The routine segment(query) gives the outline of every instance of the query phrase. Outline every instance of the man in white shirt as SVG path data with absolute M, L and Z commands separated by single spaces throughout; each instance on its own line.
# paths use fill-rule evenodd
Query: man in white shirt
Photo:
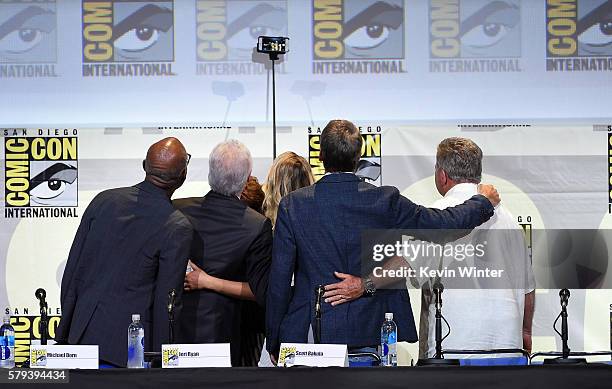
M 504 268 L 521 268 L 525 270 L 525 280 L 515 280 L 521 289 L 458 289 L 446 288 L 443 293 L 443 315 L 450 325 L 451 333 L 443 342 L 444 349 L 474 350 L 508 348 L 531 350 L 531 331 L 535 296 L 534 292 L 535 284 L 530 259 L 525 247 L 522 234 L 512 232 L 521 229 L 512 214 L 500 204 L 496 207 L 494 216 L 475 230 L 502 230 L 491 234 L 495 239 L 489 239 L 488 251 L 497 253 Z M 443 209 L 460 204 L 475 194 L 482 175 L 482 151 L 471 139 L 454 137 L 445 139 L 438 145 L 436 157 L 435 181 L 438 192 L 444 197 L 433 204 L 433 208 Z M 435 304 L 432 291 L 427 287 L 423 287 L 420 329 L 420 357 L 435 357 Z M 482 357 L 477 354 L 466 357 Z

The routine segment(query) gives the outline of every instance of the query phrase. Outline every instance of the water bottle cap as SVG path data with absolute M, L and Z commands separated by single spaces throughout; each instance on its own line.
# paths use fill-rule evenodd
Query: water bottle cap
M 393 313 L 385 313 L 385 319 L 388 320 L 393 320 Z
M 10 315 L 5 315 L 3 319 L 3 321 L 5 324 L 9 323 L 10 325 Z
M 132 314 L 132 320 L 133 322 L 138 321 L 140 321 L 140 314 Z

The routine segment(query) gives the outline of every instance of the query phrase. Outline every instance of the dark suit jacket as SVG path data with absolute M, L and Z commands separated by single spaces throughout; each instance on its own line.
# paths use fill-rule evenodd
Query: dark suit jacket
M 416 205 L 404 197 L 393 187 L 378 187 L 362 182 L 352 173 L 339 173 L 325 176 L 314 185 L 293 192 L 282 199 L 279 207 L 275 229 L 273 256 L 266 308 L 267 350 L 276 353 L 282 341 L 306 343 L 309 325 L 314 326 L 315 289 L 317 285 L 335 283 L 334 271 L 361 276 L 360 249 L 362 229 L 471 229 L 484 222 L 493 215 L 493 206 L 484 196 L 475 196 L 462 205 L 444 210 L 435 210 Z M 324 302 L 322 308 L 321 343 L 346 344 L 350 347 L 373 346 L 380 343 L 380 328 L 386 312 L 393 312 L 398 329 L 398 340 L 414 342 L 417 338 L 408 292 L 403 290 L 378 290 L 373 297 L 365 297 L 334 307 Z M 291 277 L 295 272 L 295 289 L 291 294 Z
M 127 330 L 133 313 L 139 313 L 145 329 L 145 351 L 161 351 L 161 343 L 167 343 L 169 334 L 167 308 L 169 289 L 176 289 L 179 303 L 182 294 L 183 282 L 193 231 L 188 221 L 180 212 L 175 210 L 164 191 L 145 181 L 133 187 L 113 189 L 99 193 L 85 211 L 73 242 L 62 280 L 61 291 L 62 316 L 56 337 L 58 342 L 73 344 L 99 344 L 100 359 L 124 367 L 127 361 Z M 175 314 L 180 317 L 180 304 Z
M 174 200 L 174 206 L 188 217 L 195 230 L 195 234 L 190 257 L 195 264 L 212 276 L 234 281 L 247 282 L 260 304 L 264 305 L 271 259 L 272 241 L 272 233 L 271 222 L 265 217 L 248 207 L 236 197 L 230 197 L 211 191 L 203 197 Z M 185 293 L 183 314 L 179 324 L 183 343 L 208 343 L 231 342 L 232 364 L 238 366 L 240 357 L 241 301 L 206 289 Z

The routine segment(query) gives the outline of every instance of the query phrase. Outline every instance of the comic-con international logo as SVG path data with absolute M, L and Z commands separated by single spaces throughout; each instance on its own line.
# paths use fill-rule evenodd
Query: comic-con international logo
M 295 359 L 297 351 L 297 347 L 293 346 L 291 347 L 282 347 L 279 352 L 279 365 L 282 366 L 293 366 L 295 362 Z
M 106 77 L 167 76 L 175 75 L 172 70 L 174 58 L 174 12 L 173 1 L 155 1 L 121 0 L 106 1 L 98 0 L 82 0 L 82 76 Z
M 56 69 L 57 55 L 57 31 L 56 4 L 55 0 L 43 0 L 39 1 L 17 0 L 8 1 L 2 0 L 0 4 L 0 78 L 22 78 L 57 77 Z
M 178 348 L 167 348 L 162 350 L 162 366 L 178 366 L 179 364 L 179 353 Z
M 546 0 L 546 47 L 547 59 L 546 63 L 547 71 L 612 71 L 612 0 Z
M 429 43 L 430 59 L 429 68 L 430 72 L 521 72 L 521 17 L 520 0 L 429 0 Z
M 362 138 L 361 158 L 357 166 L 355 174 L 365 181 L 378 186 L 382 185 L 382 169 L 381 146 L 381 140 L 382 126 L 368 126 L 359 128 Z M 322 130 L 320 127 L 308 127 L 309 161 L 316 182 L 326 173 L 323 164 L 319 159 L 321 149 L 320 145 L 320 141 Z
M 47 364 L 47 353 L 46 349 L 33 349 L 31 350 L 30 351 L 30 367 L 45 367 Z
M 77 217 L 78 194 L 77 137 L 77 130 L 47 130 L 5 129 L 4 134 L 5 169 L 4 192 L 5 218 L 70 217 Z
M 259 36 L 288 36 L 287 0 L 196 0 L 196 59 L 197 63 L 196 74 L 201 75 L 239 75 L 262 74 L 266 72 L 264 64 L 253 62 L 253 51 Z M 284 62 L 278 67 L 281 73 L 285 72 Z M 270 61 L 266 58 L 266 63 Z
M 346 73 L 405 73 L 404 36 L 404 5 L 402 0 L 312 0 L 312 26 L 313 74 Z

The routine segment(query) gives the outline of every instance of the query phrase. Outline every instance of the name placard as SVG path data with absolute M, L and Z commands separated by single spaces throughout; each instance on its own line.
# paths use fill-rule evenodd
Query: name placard
M 220 343 L 218 344 L 166 344 L 162 345 L 162 368 L 182 368 L 205 367 L 231 367 L 230 343 Z
M 283 367 L 299 366 L 322 367 L 344 367 L 348 366 L 348 362 L 347 345 L 329 344 L 313 344 L 291 343 L 282 343 L 280 348 L 278 366 Z
M 99 351 L 97 345 L 30 345 L 30 368 L 63 369 L 99 369 Z

